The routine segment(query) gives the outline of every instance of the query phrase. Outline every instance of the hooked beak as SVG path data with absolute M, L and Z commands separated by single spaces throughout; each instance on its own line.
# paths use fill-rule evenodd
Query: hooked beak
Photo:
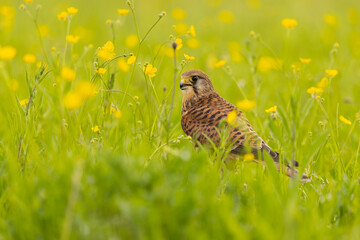
M 180 84 L 180 89 L 183 90 L 187 88 L 188 86 L 192 86 L 192 83 L 191 85 L 187 79 L 181 79 Z

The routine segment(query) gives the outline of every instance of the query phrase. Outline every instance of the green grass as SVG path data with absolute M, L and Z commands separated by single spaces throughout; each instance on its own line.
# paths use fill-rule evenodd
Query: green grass
M 355 1 L 274 1 L 266 0 L 230 1 L 212 0 L 190 1 L 135 1 L 128 16 L 118 16 L 116 9 L 129 7 L 125 1 L 50 1 L 38 0 L 26 5 L 26 11 L 17 8 L 21 1 L 4 0 L 0 6 L 13 6 L 15 13 L 7 27 L 0 13 L 0 47 L 9 46 L 16 48 L 16 57 L 0 62 L 0 239 L 306 239 L 360 239 L 359 136 L 360 84 L 359 80 L 360 58 L 359 2 Z M 234 104 L 246 98 L 256 102 L 256 107 L 244 112 L 254 128 L 271 147 L 288 159 L 294 158 L 300 163 L 299 172 L 311 176 L 312 181 L 304 184 L 277 172 L 274 166 L 264 167 L 256 163 L 239 161 L 230 169 L 224 166 L 220 155 L 201 147 L 196 151 L 193 141 L 185 137 L 180 125 L 182 96 L 178 86 L 180 73 L 193 68 L 202 69 L 210 76 L 218 93 Z M 72 110 L 65 107 L 63 101 L 67 93 L 73 91 L 80 80 L 93 81 L 97 94 L 84 102 L 81 107 Z M 194 26 L 201 46 L 191 49 L 187 44 L 189 34 L 177 36 L 172 26 L 180 21 Z M 315 85 L 325 76 L 325 69 L 336 69 L 340 74 L 329 78 L 329 85 L 317 98 L 307 93 L 307 89 Z M 98 59 L 96 51 L 108 41 L 114 42 L 117 59 L 109 62 Z M 183 47 L 177 51 L 177 79 L 173 87 L 174 65 L 170 46 L 176 36 L 183 39 Z M 78 8 L 79 12 L 72 17 L 70 25 L 55 16 L 70 6 Z M 126 61 L 131 54 L 136 54 L 137 61 L 125 72 L 118 68 L 117 60 L 124 57 Z M 76 81 L 66 83 L 60 74 L 64 65 L 76 70 Z M 35 54 L 37 61 L 46 61 L 47 68 L 25 64 L 22 57 L 27 53 Z M 217 16 L 222 10 L 231 10 L 235 19 L 230 23 L 222 23 Z M 188 16 L 182 21 L 173 19 L 171 13 L 174 8 L 183 8 Z M 280 24 L 283 18 L 295 18 L 299 24 L 293 29 L 286 29 Z M 157 68 L 156 76 L 151 78 L 143 73 L 142 67 L 149 63 Z M 128 34 L 135 34 L 142 42 L 133 46 L 125 44 Z M 80 36 L 80 41 L 73 45 L 65 42 L 66 33 Z M 271 57 L 270 71 L 261 71 L 263 57 Z M 242 49 L 228 50 L 229 41 L 236 41 Z M 226 66 L 214 68 L 214 61 L 226 59 Z M 35 26 L 49 30 L 39 39 Z M 108 71 L 101 77 L 95 71 L 99 65 Z M 277 113 L 269 114 L 265 110 L 277 104 Z M 21 106 L 20 100 L 31 98 L 30 105 Z M 300 63 L 299 58 L 312 58 L 309 64 Z M 339 120 L 341 115 L 350 120 L 351 126 Z M 184 53 L 196 58 L 191 62 L 185 61 Z M 121 118 L 116 118 L 111 108 L 121 111 Z M 43 5 L 34 20 L 37 4 Z M 93 126 L 99 126 L 100 132 L 92 132 Z M 107 19 L 113 20 L 114 25 L 106 24 Z M 223 153 L 226 149 L 220 148 L 214 152 Z M 234 60 L 234 51 L 241 58 Z M 18 88 L 11 86 L 16 80 Z M 158 17 L 165 10 L 166 16 Z M 92 43 L 94 48 L 85 48 Z

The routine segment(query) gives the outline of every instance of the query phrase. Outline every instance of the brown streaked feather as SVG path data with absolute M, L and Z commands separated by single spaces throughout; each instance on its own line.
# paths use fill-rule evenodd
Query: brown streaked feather
M 219 123 L 226 118 L 230 111 L 235 110 L 238 112 L 237 123 L 238 127 L 232 127 L 230 134 L 230 141 L 234 143 L 232 150 L 235 154 L 240 148 L 243 150 L 245 146 L 251 148 L 258 150 L 261 149 L 263 141 L 253 129 L 251 125 L 243 113 L 232 104 L 227 101 L 214 91 L 214 92 L 206 96 L 197 98 L 191 105 L 184 103 L 182 111 L 182 118 L 181 122 L 184 132 L 188 135 L 196 139 L 202 144 L 208 143 L 207 139 L 204 135 L 208 137 L 217 145 L 221 141 L 218 132 Z

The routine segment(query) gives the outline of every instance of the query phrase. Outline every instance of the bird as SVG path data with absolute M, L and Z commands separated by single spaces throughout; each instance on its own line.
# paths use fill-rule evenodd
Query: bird
M 254 159 L 258 160 L 264 165 L 266 165 L 264 161 L 264 152 L 272 158 L 278 170 L 280 169 L 279 160 L 279 153 L 271 149 L 268 145 L 255 131 L 243 112 L 235 106 L 226 100 L 217 93 L 209 77 L 203 71 L 194 69 L 194 70 L 185 71 L 181 75 L 180 87 L 183 97 L 181 115 L 181 125 L 184 133 L 192 138 L 202 145 L 209 145 L 214 144 L 219 147 L 221 141 L 220 130 L 221 123 L 225 122 L 230 112 L 236 112 L 236 124 L 230 125 L 229 140 L 229 145 L 230 149 L 229 156 L 230 159 L 238 158 L 248 153 L 254 154 Z M 293 161 L 292 167 L 288 164 L 286 167 L 285 173 L 290 176 L 296 175 L 297 171 L 293 166 L 298 166 L 298 161 Z

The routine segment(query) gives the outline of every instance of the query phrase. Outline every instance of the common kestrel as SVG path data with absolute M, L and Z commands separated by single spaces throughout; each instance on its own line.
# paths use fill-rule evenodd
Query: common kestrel
M 210 139 L 217 147 L 220 143 L 219 126 L 220 122 L 225 120 L 230 112 L 236 110 L 236 124 L 230 127 L 229 144 L 232 144 L 230 152 L 231 158 L 250 152 L 254 154 L 256 160 L 263 160 L 263 151 L 270 155 L 279 169 L 279 153 L 272 150 L 254 130 L 242 111 L 224 99 L 216 92 L 210 79 L 205 73 L 199 70 L 190 70 L 183 73 L 181 76 L 180 88 L 183 94 L 182 109 L 182 115 L 181 122 L 182 128 L 186 135 L 190 136 L 202 144 L 208 144 Z M 289 175 L 293 175 L 293 172 L 288 166 L 285 172 Z M 294 167 L 299 164 L 294 160 Z M 261 159 L 259 159 L 259 152 L 261 155 Z

